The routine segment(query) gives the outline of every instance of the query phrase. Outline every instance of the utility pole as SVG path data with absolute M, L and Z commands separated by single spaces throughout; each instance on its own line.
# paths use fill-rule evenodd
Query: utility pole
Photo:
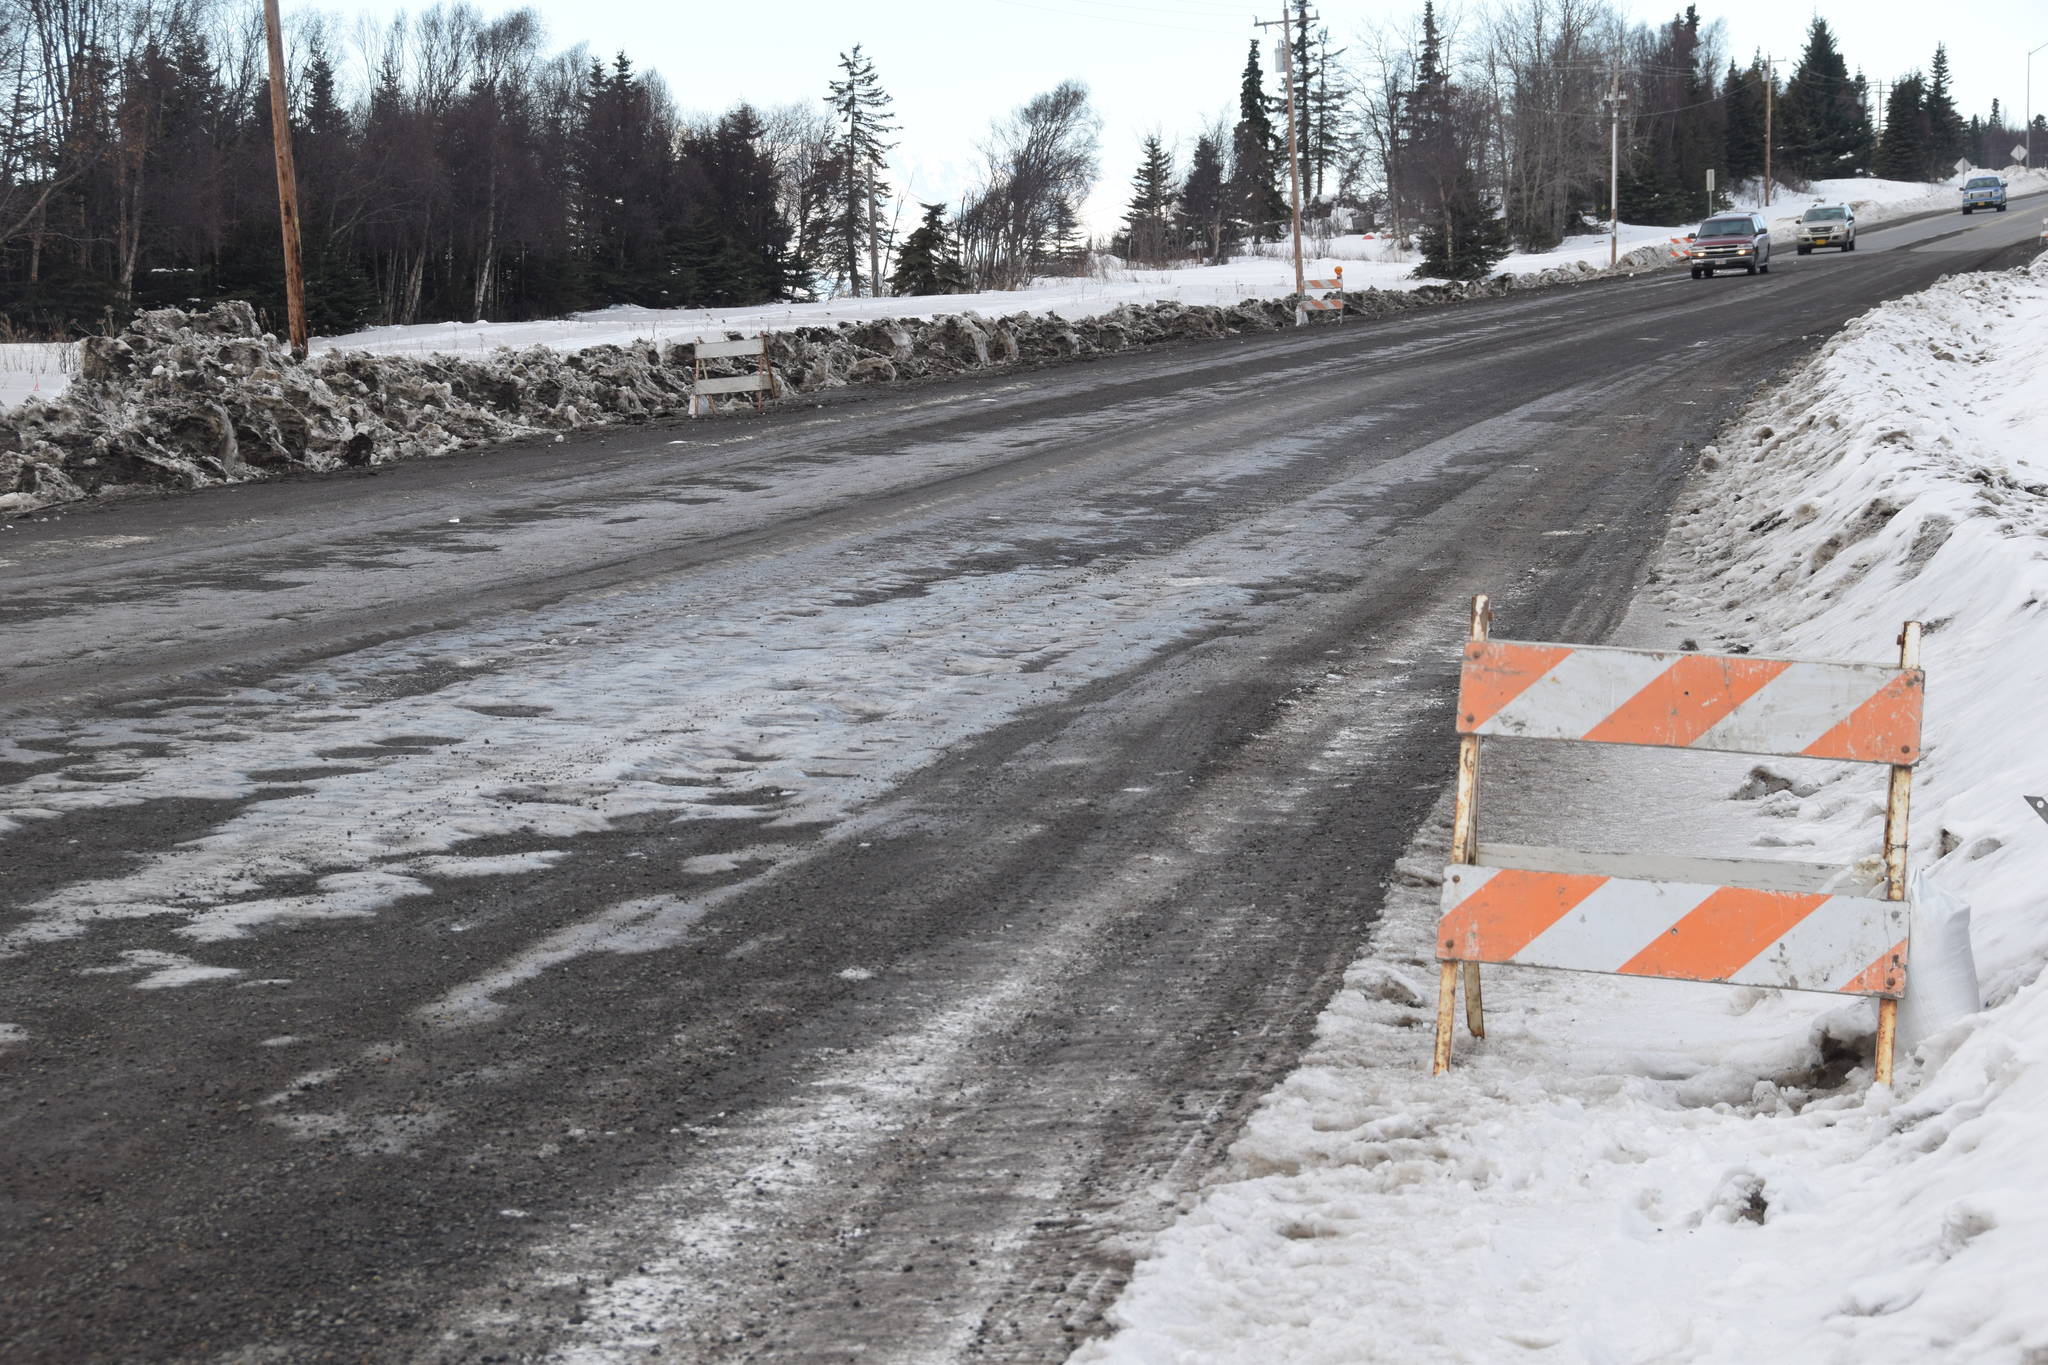
M 289 130 L 278 0 L 263 0 L 268 52 L 270 99 L 284 260 L 289 336 L 293 356 L 304 359 L 309 341 L 305 307 L 297 190 Z
M 2026 166 L 2030 169 L 2034 166 L 2031 150 L 2031 135 L 2033 128 L 2033 116 L 2031 104 L 2031 62 L 2034 55 L 2048 47 L 2047 42 L 2026 53 L 2025 145 L 2026 149 Z
M 1292 43 L 1289 37 L 1292 22 L 1283 4 L 1283 18 L 1278 21 L 1255 21 L 1255 28 L 1281 28 L 1280 46 L 1282 71 L 1287 93 L 1288 149 L 1295 293 L 1297 297 L 1305 292 L 1301 230 L 1301 205 L 1299 163 L 1297 149 L 1295 86 L 1292 74 Z M 1319 19 L 1319 15 L 1303 15 L 1303 23 Z M 1303 320 L 1298 316 L 1298 326 Z
M 870 296 L 881 297 L 881 290 L 878 230 L 878 212 L 875 169 L 870 162 L 864 193 L 866 201 L 870 274 Z
M 1772 122 L 1775 84 L 1774 59 L 1767 55 L 1764 59 L 1764 69 L 1766 81 L 1765 96 L 1766 111 L 1765 128 L 1763 206 L 1769 208 L 1772 198 L 1772 147 L 1773 143 Z
M 1610 89 L 1603 101 L 1610 106 L 1610 266 L 1618 264 L 1618 120 L 1620 104 L 1626 97 L 1619 85 L 1620 68 L 1617 62 L 1611 72 Z

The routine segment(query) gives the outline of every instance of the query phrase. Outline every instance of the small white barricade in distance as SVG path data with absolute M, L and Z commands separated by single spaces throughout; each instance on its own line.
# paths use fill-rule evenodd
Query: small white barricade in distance
M 690 412 L 691 417 L 706 415 L 711 411 L 710 398 L 718 394 L 754 393 L 757 412 L 765 412 L 767 398 L 775 396 L 775 382 L 768 358 L 768 335 L 764 333 L 755 337 L 734 341 L 702 341 L 695 344 L 693 355 L 693 376 Z M 757 358 L 757 372 L 726 377 L 706 376 L 706 362 L 712 359 L 751 357 Z
M 1478 965 L 1494 963 L 1878 997 L 1875 1080 L 1891 1082 L 1897 1005 L 1904 992 L 1907 951 L 1906 828 L 1911 768 L 1919 759 L 1925 676 L 1917 666 L 1919 624 L 1905 624 L 1898 666 L 1725 656 L 1490 640 L 1487 598 L 1476 596 L 1461 674 L 1456 726 L 1460 739 L 1451 865 L 1446 869 L 1436 950 L 1442 973 L 1433 1070 L 1440 1075 L 1450 1064 L 1455 1000 L 1462 968 L 1469 1031 L 1485 1036 Z M 1713 750 L 1886 764 L 1890 768 L 1881 891 L 1843 891 L 1847 869 L 1807 863 L 1599 853 L 1478 842 L 1478 749 L 1483 736 Z
M 1305 292 L 1298 304 L 1296 317 L 1297 325 L 1305 325 L 1311 312 L 1333 312 L 1339 325 L 1343 320 L 1345 304 L 1343 297 L 1342 266 L 1335 266 L 1334 278 L 1304 280 L 1303 287 Z

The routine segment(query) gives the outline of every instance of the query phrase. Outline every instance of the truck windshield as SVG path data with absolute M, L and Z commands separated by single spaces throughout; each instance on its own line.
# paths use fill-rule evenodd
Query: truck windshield
M 1985 188 L 1995 188 L 1999 186 L 2000 182 L 1996 177 L 1980 176 L 1971 179 L 1968 183 L 1968 188 L 1976 189 Z
M 1808 222 L 1838 221 L 1845 218 L 1845 210 L 1840 207 L 1810 209 L 1803 214 L 1803 221 Z
M 1706 220 L 1699 229 L 1697 237 L 1743 236 L 1753 236 L 1753 228 L 1749 219 L 1735 218 Z

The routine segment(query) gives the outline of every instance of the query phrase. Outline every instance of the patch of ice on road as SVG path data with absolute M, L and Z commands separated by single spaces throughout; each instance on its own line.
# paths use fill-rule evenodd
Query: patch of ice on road
M 504 1008 L 496 997 L 554 966 L 594 952 L 643 953 L 671 947 L 723 897 L 716 893 L 691 901 L 662 896 L 625 901 L 554 932 L 489 973 L 461 986 L 420 1011 L 423 1018 L 442 1026 L 470 1026 L 488 1021 Z
M 429 878 L 454 878 L 504 876 L 544 870 L 553 866 L 570 855 L 567 850 L 535 850 L 525 852 L 487 856 L 431 856 L 411 860 L 401 865 L 405 871 Z
M 114 965 L 83 969 L 81 974 L 94 975 L 140 972 L 148 974 L 133 984 L 135 989 L 161 989 L 188 985 L 203 981 L 224 979 L 242 975 L 241 969 L 204 965 L 189 957 L 157 950 L 128 950 L 121 953 L 122 962 Z
M 420 1139 L 431 1136 L 447 1125 L 448 1117 L 441 1111 L 425 1108 L 401 1112 L 370 1115 L 342 1115 L 319 1113 L 271 1114 L 267 1120 L 300 1140 L 328 1139 L 350 1154 L 361 1156 L 392 1156 L 408 1154 Z
M 852 982 L 868 981 L 874 978 L 875 972 L 867 968 L 856 966 L 850 966 L 839 971 L 836 975 L 840 979 Z
M 285 922 L 367 917 L 406 898 L 431 894 L 429 885 L 413 878 L 382 871 L 338 872 L 318 878 L 314 890 L 300 895 L 243 900 L 188 915 L 188 922 L 179 932 L 202 943 L 247 937 L 256 927 Z
M 258 1041 L 258 1046 L 266 1048 L 280 1048 L 298 1045 L 308 1040 L 298 1035 L 278 1035 Z
M 0 1047 L 18 1044 L 26 1042 L 30 1036 L 25 1028 L 20 1026 L 6 1023 L 0 1023 Z

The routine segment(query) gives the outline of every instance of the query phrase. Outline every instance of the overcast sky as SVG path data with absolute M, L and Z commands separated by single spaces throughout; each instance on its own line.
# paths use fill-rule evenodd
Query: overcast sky
M 655 6 L 640 0 L 532 0 L 557 48 L 585 42 L 602 55 L 623 49 L 641 66 L 660 70 L 683 109 L 714 113 L 742 100 L 768 106 L 823 97 L 839 52 L 864 43 L 900 119 L 895 183 L 916 198 L 953 200 L 973 177 L 977 145 L 993 118 L 1068 77 L 1086 82 L 1102 117 L 1102 181 L 1086 217 L 1100 231 L 1119 218 L 1141 138 L 1155 129 L 1185 149 L 1206 119 L 1233 111 L 1254 13 L 1250 6 L 1222 0 L 688 0 Z M 1722 22 L 1725 50 L 1744 59 L 1755 50 L 1796 60 L 1813 13 L 1826 16 L 1852 71 L 1860 69 L 1875 86 L 1928 63 L 1937 43 L 1947 43 L 1958 103 L 1966 117 L 2002 100 L 2015 127 L 2026 102 L 2027 50 L 2048 43 L 2048 4 L 2041 0 L 1872 0 L 1810 8 L 1778 0 L 1702 0 L 1702 20 Z M 1315 7 L 1338 44 L 1347 44 L 1371 22 L 1405 22 L 1422 4 L 1330 0 Z M 1683 3 L 1622 0 L 1634 20 L 1661 23 L 1683 9 Z M 2036 110 L 2048 106 L 2048 49 L 2033 57 Z M 1277 18 L 1282 0 L 1267 0 L 1262 18 Z M 476 0 L 488 14 L 518 7 Z

